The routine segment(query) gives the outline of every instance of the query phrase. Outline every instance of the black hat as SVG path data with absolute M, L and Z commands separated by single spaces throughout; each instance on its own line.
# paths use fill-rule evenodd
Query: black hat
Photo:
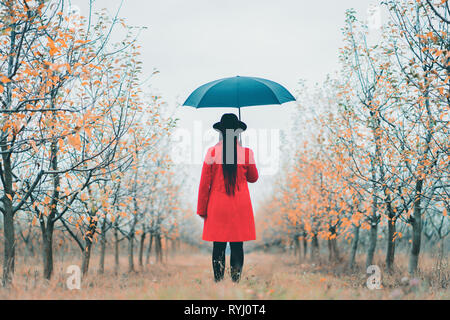
M 232 129 L 237 130 L 235 129 L 240 129 L 244 132 L 247 128 L 247 126 L 244 122 L 240 121 L 234 113 L 227 113 L 222 115 L 220 122 L 218 122 L 213 125 L 213 128 L 217 130 L 222 132 L 226 129 Z

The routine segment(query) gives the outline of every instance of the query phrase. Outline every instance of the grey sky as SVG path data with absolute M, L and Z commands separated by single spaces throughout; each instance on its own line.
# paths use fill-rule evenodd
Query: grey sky
M 173 107 L 184 101 L 192 90 L 204 83 L 220 78 L 237 75 L 254 76 L 271 79 L 282 84 L 295 95 L 298 88 L 298 81 L 303 78 L 310 84 L 324 80 L 326 75 L 338 69 L 338 50 L 342 43 L 341 27 L 344 23 L 346 9 L 355 8 L 360 18 L 366 18 L 369 5 L 378 2 L 371 0 L 337 0 L 318 1 L 296 0 L 158 0 L 125 0 L 120 14 L 129 24 L 149 27 L 140 37 L 145 74 L 150 75 L 154 67 L 161 72 L 151 79 L 152 89 Z M 250 128 L 287 129 L 290 119 L 290 112 L 295 106 L 295 102 L 280 106 L 242 108 L 242 118 Z M 201 121 L 204 131 L 218 120 L 223 112 L 232 112 L 236 109 L 208 109 L 198 110 L 185 106 L 174 113 L 180 120 L 180 127 L 192 130 L 196 119 Z M 107 8 L 112 14 L 118 7 L 121 0 L 96 0 L 95 8 Z M 256 189 L 270 193 L 271 177 L 265 177 L 250 189 L 254 194 Z M 72 0 L 81 10 L 82 15 L 87 13 L 87 0 Z M 200 172 L 199 166 L 193 166 L 191 171 L 195 189 Z M 192 199 L 195 203 L 195 194 Z

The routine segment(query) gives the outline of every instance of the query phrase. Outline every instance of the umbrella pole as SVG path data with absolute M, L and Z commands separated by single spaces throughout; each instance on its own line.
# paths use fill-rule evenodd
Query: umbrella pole
M 241 114 L 240 107 L 238 107 L 239 115 L 239 120 L 241 120 Z M 239 134 L 239 141 L 242 146 L 241 133 L 239 133 Z

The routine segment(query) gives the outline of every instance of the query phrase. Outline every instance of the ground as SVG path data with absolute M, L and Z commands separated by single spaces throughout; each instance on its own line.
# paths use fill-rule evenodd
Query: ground
M 232 283 L 228 273 L 222 283 L 214 283 L 212 274 L 210 256 L 206 254 L 170 254 L 164 263 L 157 264 L 153 262 L 143 270 L 132 273 L 126 273 L 126 257 L 122 257 L 121 264 L 123 271 L 116 276 L 112 270 L 112 257 L 107 256 L 107 266 L 105 275 L 98 274 L 96 260 L 92 261 L 90 273 L 82 282 L 80 290 L 68 290 L 66 283 L 69 276 L 65 271 L 70 263 L 67 261 L 56 266 L 54 278 L 48 282 L 41 279 L 40 266 L 29 263 L 17 268 L 13 287 L 9 289 L 0 289 L 0 299 L 450 299 L 449 289 L 429 285 L 426 278 L 416 279 L 405 279 L 406 275 L 399 272 L 393 275 L 384 276 L 381 289 L 369 290 L 366 285 L 368 275 L 363 272 L 352 273 L 341 271 L 342 265 L 331 266 L 328 262 L 317 265 L 307 260 L 299 262 L 292 254 L 255 252 L 246 255 L 243 277 L 239 284 Z

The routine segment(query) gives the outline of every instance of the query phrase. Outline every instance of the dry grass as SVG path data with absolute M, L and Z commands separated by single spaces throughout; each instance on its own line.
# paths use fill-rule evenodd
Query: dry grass
M 424 272 L 413 285 L 400 281 L 407 274 L 397 271 L 390 275 L 383 275 L 383 288 L 378 290 L 369 290 L 365 284 L 368 276 L 362 270 L 352 273 L 344 271 L 343 264 L 330 265 L 326 263 L 316 264 L 306 261 L 299 263 L 293 256 L 282 254 L 253 253 L 246 255 L 243 278 L 239 284 L 232 283 L 228 275 L 222 283 L 215 283 L 212 279 L 210 256 L 198 253 L 187 255 L 181 254 L 170 256 L 164 264 L 151 264 L 147 269 L 130 274 L 126 273 L 114 274 L 112 266 L 112 257 L 107 257 L 107 269 L 104 275 L 97 274 L 97 261 L 93 260 L 90 274 L 82 281 L 81 290 L 68 290 L 66 286 L 67 275 L 64 271 L 70 263 L 57 264 L 54 277 L 48 282 L 41 279 L 41 266 L 30 263 L 19 265 L 15 275 L 13 288 L 0 290 L 0 299 L 450 299 L 448 287 L 433 284 L 428 277 L 432 277 L 433 263 L 432 259 L 422 262 Z M 126 270 L 126 258 L 122 257 L 122 270 Z M 406 263 L 406 257 L 398 259 L 398 265 Z

